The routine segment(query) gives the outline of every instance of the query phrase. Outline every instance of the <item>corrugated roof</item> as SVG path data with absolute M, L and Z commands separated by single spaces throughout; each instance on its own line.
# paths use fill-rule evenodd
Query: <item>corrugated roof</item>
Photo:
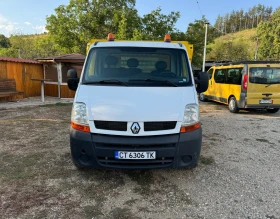
M 63 55 L 57 56 L 55 56 L 43 58 L 36 59 L 39 60 L 52 60 L 56 61 L 63 60 L 85 60 L 86 56 L 83 55 L 78 53 L 74 53 L 70 54 Z
M 0 61 L 16 62 L 23 63 L 37 64 L 41 64 L 40 62 L 33 60 L 28 60 L 19 58 L 15 58 L 7 57 L 0 56 Z

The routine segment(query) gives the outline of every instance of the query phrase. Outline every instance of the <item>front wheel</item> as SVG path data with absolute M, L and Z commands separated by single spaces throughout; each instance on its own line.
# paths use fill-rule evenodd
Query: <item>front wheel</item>
M 202 102 L 206 102 L 207 100 L 207 99 L 203 93 L 199 93 L 199 100 Z
M 239 110 L 236 99 L 234 98 L 236 97 L 231 97 L 229 101 L 229 106 L 228 104 L 229 108 L 229 111 L 232 113 L 238 113 L 239 111 Z
M 275 108 L 271 109 L 267 109 L 266 108 L 267 112 L 272 113 L 277 113 L 279 110 L 279 108 Z
M 72 158 L 72 162 L 74 166 L 75 166 L 77 170 L 84 170 L 87 168 L 81 165 L 73 159 Z

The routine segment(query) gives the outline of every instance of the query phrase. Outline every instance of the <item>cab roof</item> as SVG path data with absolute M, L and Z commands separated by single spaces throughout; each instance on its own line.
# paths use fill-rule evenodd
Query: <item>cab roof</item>
M 247 60 L 243 61 L 239 61 L 229 62 L 231 61 L 223 63 L 222 62 L 218 63 L 214 63 L 213 66 L 227 66 L 236 65 L 253 64 L 280 64 L 280 61 L 274 60 Z
M 142 47 L 155 48 L 159 48 L 178 49 L 186 49 L 184 45 L 180 43 L 164 42 L 152 42 L 134 41 L 109 41 L 105 42 L 97 42 L 93 44 L 92 44 L 90 48 L 97 47 Z

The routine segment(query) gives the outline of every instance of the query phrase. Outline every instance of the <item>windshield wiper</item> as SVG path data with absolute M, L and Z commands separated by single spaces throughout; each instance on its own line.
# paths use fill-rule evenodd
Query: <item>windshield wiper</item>
M 108 80 L 92 81 L 87 82 L 83 82 L 83 84 L 117 84 L 127 86 L 129 85 L 127 84 L 126 83 L 116 79 L 108 79 Z
M 178 87 L 179 86 L 174 83 L 168 80 L 161 80 L 149 78 L 147 79 L 133 79 L 128 81 L 138 81 L 153 82 L 164 83 L 174 87 Z

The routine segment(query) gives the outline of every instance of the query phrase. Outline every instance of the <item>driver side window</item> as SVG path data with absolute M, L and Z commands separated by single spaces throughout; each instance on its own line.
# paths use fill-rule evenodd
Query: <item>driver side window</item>
M 213 76 L 214 69 L 209 69 L 207 73 L 208 73 L 209 80 L 213 79 L 212 78 L 212 74 Z

